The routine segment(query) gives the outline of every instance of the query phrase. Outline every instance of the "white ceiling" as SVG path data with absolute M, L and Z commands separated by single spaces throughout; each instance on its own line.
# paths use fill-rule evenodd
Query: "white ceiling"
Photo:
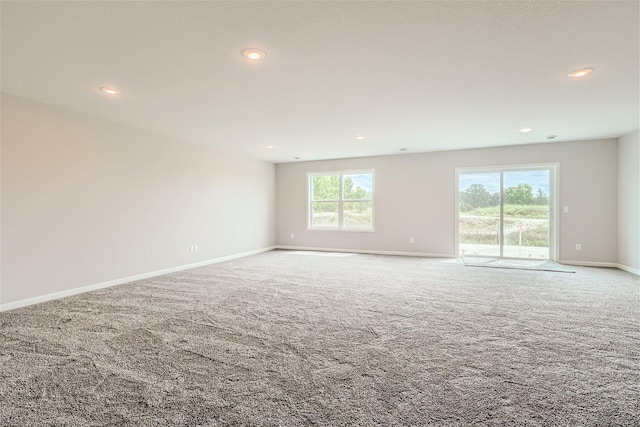
M 4 92 L 188 140 L 204 143 L 274 162 L 338 158 L 399 153 L 400 147 L 415 152 L 546 142 L 547 135 L 557 134 L 555 141 L 616 137 L 639 128 L 639 1 L 575 2 L 571 1 L 455 2 L 100 2 L 1 2 L 2 88 Z M 240 55 L 245 47 L 263 48 L 268 57 L 261 63 L 250 63 Z M 568 79 L 567 72 L 584 67 L 596 67 L 594 74 L 579 80 Z M 116 86 L 124 92 L 119 98 L 107 97 L 98 91 L 99 86 Z M 525 125 L 535 129 L 527 135 L 518 131 Z M 366 135 L 364 142 L 355 141 L 355 135 Z

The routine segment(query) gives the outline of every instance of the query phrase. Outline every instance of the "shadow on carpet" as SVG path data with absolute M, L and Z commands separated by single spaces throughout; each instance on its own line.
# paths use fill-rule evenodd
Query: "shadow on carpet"
M 550 260 L 525 260 L 503 259 L 494 258 L 472 257 L 463 257 L 462 259 L 465 266 L 478 267 L 527 270 L 546 271 L 568 273 L 575 273 L 575 270 L 563 265 L 554 262 Z

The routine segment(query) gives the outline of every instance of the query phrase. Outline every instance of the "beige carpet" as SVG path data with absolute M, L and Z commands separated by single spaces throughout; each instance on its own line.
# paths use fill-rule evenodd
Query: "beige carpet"
M 344 255 L 276 251 L 264 254 L 88 293 L 0 314 L 0 426 L 113 426 L 328 425 L 332 426 L 449 425 L 638 425 L 640 388 L 639 277 L 618 270 L 575 267 L 576 274 L 464 267 L 461 261 L 368 255 Z

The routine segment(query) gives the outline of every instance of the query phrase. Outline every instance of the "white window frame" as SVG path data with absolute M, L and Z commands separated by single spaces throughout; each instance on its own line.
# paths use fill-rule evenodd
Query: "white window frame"
M 375 169 L 368 169 L 364 170 L 331 171 L 321 172 L 307 172 L 307 231 L 330 231 L 353 232 L 375 232 Z M 367 202 L 370 201 L 372 206 L 372 221 L 371 228 L 345 228 L 343 221 L 343 204 L 346 202 Z M 372 194 L 371 199 L 359 200 L 343 200 L 343 183 L 344 175 L 359 174 L 364 174 L 369 172 L 372 176 Z M 312 178 L 315 176 L 329 176 L 331 175 L 337 175 L 340 177 L 339 200 L 312 200 Z M 312 226 L 312 206 L 313 202 L 338 202 L 338 227 L 324 227 Z

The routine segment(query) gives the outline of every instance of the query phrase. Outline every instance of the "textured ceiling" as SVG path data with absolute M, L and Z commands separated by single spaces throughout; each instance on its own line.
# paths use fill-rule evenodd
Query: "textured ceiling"
M 146 2 L 1 2 L 2 91 L 156 132 L 248 154 L 272 162 L 337 158 L 399 153 L 401 147 L 416 152 L 544 142 L 549 134 L 559 135 L 554 141 L 616 137 L 639 128 L 639 5 L 638 1 L 559 2 Z M 240 55 L 245 47 L 263 48 L 268 57 L 260 63 L 250 63 Z M 567 73 L 581 67 L 596 67 L 594 74 L 579 80 L 568 79 Z M 112 85 L 123 90 L 121 97 L 106 97 L 97 88 Z M 525 125 L 535 129 L 526 135 L 518 131 Z M 355 135 L 365 135 L 364 142 L 355 141 Z

